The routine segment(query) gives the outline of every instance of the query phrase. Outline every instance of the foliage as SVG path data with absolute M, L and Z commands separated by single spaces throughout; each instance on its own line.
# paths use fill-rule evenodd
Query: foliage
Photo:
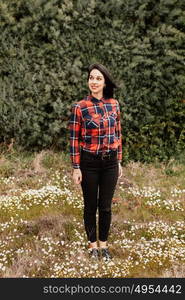
M 185 3 L 181 0 L 162 0 L 158 1 L 150 0 L 110 0 L 106 1 L 94 0 L 2 0 L 0 4 L 0 109 L 1 118 L 0 123 L 0 142 L 9 144 L 12 138 L 15 144 L 21 145 L 26 149 L 36 150 L 51 147 L 69 152 L 69 134 L 67 126 L 72 103 L 79 100 L 88 93 L 87 84 L 87 66 L 94 62 L 100 62 L 106 65 L 117 80 L 120 88 L 116 92 L 116 97 L 120 102 L 122 117 L 124 161 L 131 160 L 150 161 L 155 159 L 166 160 L 175 155 L 181 155 L 185 147 L 185 111 L 184 107 L 185 91 L 185 77 L 184 73 L 185 59 Z

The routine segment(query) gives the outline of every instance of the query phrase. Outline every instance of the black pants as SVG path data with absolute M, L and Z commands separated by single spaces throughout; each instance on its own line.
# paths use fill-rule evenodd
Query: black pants
M 84 203 L 84 223 L 88 241 L 93 242 L 97 241 L 96 222 L 96 214 L 98 208 L 98 212 L 99 220 L 98 218 L 99 240 L 102 241 L 107 241 L 111 222 L 111 208 L 112 200 L 117 182 L 118 176 L 118 167 L 117 152 L 113 151 L 109 158 L 105 158 L 103 159 L 99 156 L 94 156 L 94 155 L 84 151 L 81 151 L 81 158 L 80 167 L 82 174 L 82 180 L 81 185 L 83 193 Z

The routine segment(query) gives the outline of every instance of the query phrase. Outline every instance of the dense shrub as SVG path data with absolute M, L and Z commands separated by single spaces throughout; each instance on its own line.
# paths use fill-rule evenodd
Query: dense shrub
M 120 86 L 115 95 L 120 103 L 122 115 L 124 161 L 131 159 L 146 161 L 150 161 L 157 158 L 164 160 L 182 152 L 185 147 L 185 56 L 185 3 L 181 0 L 109 0 L 105 1 L 95 0 L 2 0 L 0 4 L 0 123 L 0 142 L 7 143 L 13 138 L 15 143 L 22 146 L 26 149 L 35 150 L 51 147 L 65 151 L 69 151 L 69 134 L 67 125 L 72 103 L 79 100 L 88 93 L 87 84 L 87 66 L 94 62 L 101 62 L 108 67 Z

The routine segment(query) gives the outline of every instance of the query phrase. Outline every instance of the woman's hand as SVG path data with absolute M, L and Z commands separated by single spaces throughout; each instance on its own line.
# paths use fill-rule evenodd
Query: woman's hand
M 118 177 L 119 179 L 122 175 L 122 167 L 120 161 L 118 164 L 119 168 L 118 173 Z
M 80 184 L 82 180 L 82 174 L 80 169 L 74 169 L 73 172 L 73 179 L 75 184 Z

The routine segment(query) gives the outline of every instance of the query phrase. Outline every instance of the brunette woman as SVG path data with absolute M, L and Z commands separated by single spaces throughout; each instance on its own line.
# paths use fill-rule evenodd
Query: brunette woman
M 88 95 L 73 105 L 69 122 L 70 136 L 70 154 L 73 170 L 73 179 L 75 184 L 81 184 L 84 201 L 84 223 L 87 236 L 89 243 L 91 257 L 97 259 L 102 256 L 105 260 L 110 260 L 112 257 L 108 247 L 108 238 L 111 221 L 111 205 L 118 178 L 122 176 L 122 168 L 121 164 L 122 158 L 122 140 L 120 116 L 120 109 L 119 102 L 113 96 L 114 89 L 117 87 L 106 67 L 101 64 L 91 64 L 88 69 L 88 86 L 90 91 Z M 98 234 L 97 236 L 96 215 L 98 210 Z

